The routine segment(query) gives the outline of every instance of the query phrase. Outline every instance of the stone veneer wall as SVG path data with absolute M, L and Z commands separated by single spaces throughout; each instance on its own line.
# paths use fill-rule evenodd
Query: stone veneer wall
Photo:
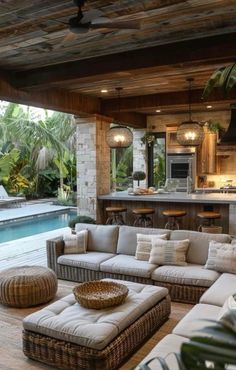
M 138 171 L 144 171 L 146 174 L 146 179 L 142 181 L 140 181 L 140 187 L 147 187 L 147 156 L 146 145 L 141 142 L 141 138 L 143 137 L 146 132 L 146 130 L 142 130 L 134 129 L 133 132 L 133 172 Z M 133 188 L 137 187 L 137 181 L 133 181 Z
M 100 220 L 99 211 L 97 205 L 97 196 L 103 194 L 110 192 L 110 149 L 106 143 L 105 138 L 106 132 L 109 128 L 110 122 L 104 117 L 95 115 L 88 117 L 75 117 L 75 121 L 77 125 L 77 200 L 78 214 L 83 215 L 87 215 L 96 219 L 99 224 Z

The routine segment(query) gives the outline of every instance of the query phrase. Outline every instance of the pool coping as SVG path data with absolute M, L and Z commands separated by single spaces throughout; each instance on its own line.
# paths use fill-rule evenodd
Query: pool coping
M 34 218 L 38 218 L 42 217 L 47 216 L 54 213 L 58 214 L 62 214 L 66 211 L 74 210 L 77 211 L 77 207 L 72 207 L 71 205 L 70 207 L 66 207 L 62 209 L 47 211 L 46 212 L 44 211 L 37 213 L 32 214 L 27 216 L 26 215 L 20 216 L 14 218 L 10 218 L 3 220 L 0 221 L 0 226 L 2 226 L 6 224 L 20 222 L 20 221 L 29 220 Z

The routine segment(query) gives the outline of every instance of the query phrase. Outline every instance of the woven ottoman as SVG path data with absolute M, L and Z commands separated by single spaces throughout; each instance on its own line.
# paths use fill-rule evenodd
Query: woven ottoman
M 59 369 L 74 370 L 82 369 L 91 370 L 113 370 L 119 368 L 120 364 L 148 337 L 160 326 L 166 321 L 170 313 L 170 299 L 166 288 L 110 279 L 103 280 L 116 281 L 126 285 L 129 290 L 128 296 L 123 304 L 102 310 L 88 309 L 79 305 L 72 294 L 26 317 L 23 321 L 23 350 L 25 355 L 30 358 L 47 364 Z
M 22 266 L 13 268 L 6 269 L 0 272 L 0 303 L 9 306 L 23 308 L 38 305 L 49 301 L 56 295 L 58 284 L 56 274 L 49 268 L 38 266 Z

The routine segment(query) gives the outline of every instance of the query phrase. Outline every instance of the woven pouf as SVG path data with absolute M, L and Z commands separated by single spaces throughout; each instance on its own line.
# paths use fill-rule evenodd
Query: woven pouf
M 0 303 L 9 306 L 23 308 L 38 305 L 49 301 L 56 295 L 58 284 L 56 274 L 52 270 L 45 267 L 37 266 L 23 266 L 19 267 L 6 269 L 0 272 Z

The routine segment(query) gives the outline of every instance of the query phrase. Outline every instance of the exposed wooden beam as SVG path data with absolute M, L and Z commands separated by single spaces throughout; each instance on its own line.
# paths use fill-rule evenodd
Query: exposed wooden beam
M 175 92 L 171 92 L 165 93 L 123 98 L 119 100 L 118 98 L 110 99 L 103 100 L 101 110 L 103 114 L 108 115 L 112 114 L 119 111 L 124 112 L 133 111 L 145 108 L 145 109 L 149 109 L 158 107 L 188 104 L 188 91 L 177 91 Z M 203 89 L 197 89 L 191 91 L 191 102 L 194 104 L 201 104 L 204 102 L 211 102 L 224 101 L 229 103 L 229 104 L 234 102 L 236 98 L 236 91 L 235 89 L 231 91 L 230 97 L 223 97 L 219 92 L 215 91 L 209 96 L 207 100 L 202 100 Z
M 120 122 L 134 128 L 146 128 L 147 122 L 146 116 L 147 115 L 134 112 L 116 112 L 118 113 L 114 112 L 116 113 L 112 113 L 112 118 L 118 122 Z
M 178 42 L 141 49 L 124 52 L 64 63 L 30 70 L 22 72 L 17 72 L 12 75 L 12 84 L 18 88 L 45 88 L 51 84 L 67 82 L 86 77 L 93 76 L 104 75 L 110 73 L 134 70 L 140 69 L 140 73 L 144 69 L 167 65 L 182 64 L 189 62 L 217 60 L 222 60 L 222 58 L 235 58 L 236 52 L 236 32 L 229 34 L 219 35 L 199 39 L 195 39 Z
M 96 98 L 84 96 L 80 94 L 68 92 L 63 90 L 49 89 L 42 92 L 28 92 L 17 89 L 13 87 L 7 80 L 6 76 L 2 77 L 0 75 L 0 99 L 8 101 L 13 102 L 40 107 L 42 107 L 46 109 L 50 109 L 78 115 L 83 114 L 94 114 L 100 112 L 100 100 Z

